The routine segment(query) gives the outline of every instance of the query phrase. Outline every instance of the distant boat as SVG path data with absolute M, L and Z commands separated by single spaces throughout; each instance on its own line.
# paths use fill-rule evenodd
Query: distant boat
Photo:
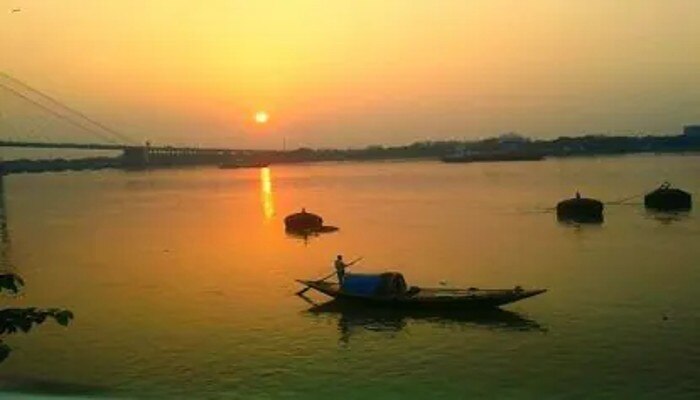
M 597 199 L 585 198 L 581 197 L 580 193 L 577 191 L 575 196 L 576 197 L 560 201 L 556 206 L 557 220 L 564 222 L 589 223 L 602 223 L 604 219 L 603 210 L 604 212 L 604 203 Z
M 296 232 L 319 231 L 323 226 L 323 218 L 316 214 L 307 212 L 304 207 L 300 212 L 291 214 L 285 217 L 284 222 L 286 230 Z
M 472 151 L 463 151 L 442 157 L 441 160 L 446 163 L 458 163 L 481 162 L 517 161 L 537 161 L 542 160 L 545 158 L 543 154 L 536 152 L 507 150 L 509 151 L 490 151 L 486 152 Z
M 307 212 L 304 207 L 300 212 L 291 214 L 284 218 L 285 230 L 288 235 L 300 237 L 306 239 L 310 236 L 315 236 L 322 233 L 328 233 L 337 231 L 338 227 L 323 225 L 323 218 L 316 214 Z
M 219 168 L 222 169 L 229 169 L 250 168 L 264 168 L 268 167 L 271 163 L 263 162 L 228 162 L 220 165 Z
M 298 282 L 338 300 L 371 306 L 383 306 L 428 309 L 484 309 L 495 308 L 544 293 L 547 289 L 532 289 L 528 290 L 517 287 L 510 289 L 446 288 L 422 288 L 414 286 L 408 288 L 401 273 L 383 273 L 381 274 L 346 274 L 343 285 L 331 282 L 321 281 L 298 280 Z
M 689 193 L 679 189 L 671 187 L 670 183 L 664 182 L 660 187 L 644 196 L 644 203 L 646 208 L 661 211 L 689 211 L 692 207 L 692 195 Z

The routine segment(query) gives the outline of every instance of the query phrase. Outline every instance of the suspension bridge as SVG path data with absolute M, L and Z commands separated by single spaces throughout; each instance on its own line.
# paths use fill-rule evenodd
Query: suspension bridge
M 78 141 L 11 140 L 0 136 L 0 147 L 44 149 L 64 149 L 81 150 L 120 151 L 122 156 L 109 159 L 102 157 L 68 160 L 59 159 L 30 161 L 28 160 L 2 162 L 2 173 L 23 172 L 37 172 L 72 169 L 129 168 L 145 168 L 218 164 L 260 156 L 271 152 L 256 150 L 246 150 L 226 148 L 167 146 L 154 146 L 148 143 L 140 144 L 125 134 L 111 128 L 76 109 L 6 73 L 0 71 L 0 91 L 16 99 L 25 105 L 54 120 L 60 121 L 66 126 L 70 127 L 69 131 L 82 134 L 91 140 L 86 142 Z M 0 117 L 3 111 L 0 107 Z

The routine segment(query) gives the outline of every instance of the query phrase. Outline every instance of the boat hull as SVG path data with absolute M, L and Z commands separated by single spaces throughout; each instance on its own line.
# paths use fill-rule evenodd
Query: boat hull
M 512 289 L 497 289 L 491 290 L 469 289 L 413 288 L 404 294 L 383 296 L 362 296 L 343 292 L 338 284 L 314 281 L 298 281 L 308 286 L 343 303 L 362 304 L 375 307 L 383 307 L 417 309 L 459 310 L 470 309 L 484 309 L 495 308 L 544 293 L 547 289 L 540 289 L 526 290 L 518 288 Z

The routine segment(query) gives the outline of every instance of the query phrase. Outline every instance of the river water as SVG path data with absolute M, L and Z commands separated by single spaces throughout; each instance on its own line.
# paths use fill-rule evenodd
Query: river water
M 607 205 L 602 226 L 577 226 L 557 223 L 551 207 L 577 190 L 586 196 L 612 201 L 649 191 L 666 179 L 696 194 L 700 193 L 700 156 L 690 155 L 552 159 L 546 161 L 449 165 L 431 161 L 275 165 L 268 169 L 222 170 L 210 168 L 140 172 L 106 171 L 4 176 L 2 266 L 22 275 L 27 285 L 21 297 L 1 300 L 8 306 L 68 307 L 76 318 L 67 328 L 48 322 L 28 333 L 4 338 L 14 351 L 0 366 L 0 397 L 43 396 L 142 398 L 384 398 L 698 398 L 700 394 L 700 220 L 696 211 L 674 215 L 648 213 L 638 197 L 623 205 Z M 310 312 L 311 303 L 292 294 L 300 288 L 294 279 L 326 276 L 337 252 L 349 258 L 364 256 L 356 271 L 401 270 L 410 284 L 491 287 L 546 287 L 547 294 L 505 307 L 506 311 L 486 316 L 449 317 L 348 311 Z M 341 230 L 306 240 L 285 235 L 282 219 L 303 206 Z M 322 303 L 325 297 L 309 292 L 309 302 Z

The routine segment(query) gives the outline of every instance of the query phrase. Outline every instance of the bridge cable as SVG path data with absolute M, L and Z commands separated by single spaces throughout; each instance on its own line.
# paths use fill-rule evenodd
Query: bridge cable
M 100 137 L 102 139 L 107 141 L 112 144 L 118 144 L 114 139 L 94 130 L 89 128 L 62 114 L 53 109 L 50 108 L 23 94 L 12 88 L 0 83 L 0 87 L 10 92 L 26 101 L 35 106 L 51 114 L 58 118 L 68 122 L 73 125 L 87 132 Z
M 32 92 L 47 100 L 55 105 L 76 115 L 94 125 L 107 132 L 122 141 L 133 144 L 135 141 L 127 136 L 110 128 L 79 111 L 65 104 L 18 79 L 4 72 L 0 72 L 0 76 L 22 87 L 27 90 Z

